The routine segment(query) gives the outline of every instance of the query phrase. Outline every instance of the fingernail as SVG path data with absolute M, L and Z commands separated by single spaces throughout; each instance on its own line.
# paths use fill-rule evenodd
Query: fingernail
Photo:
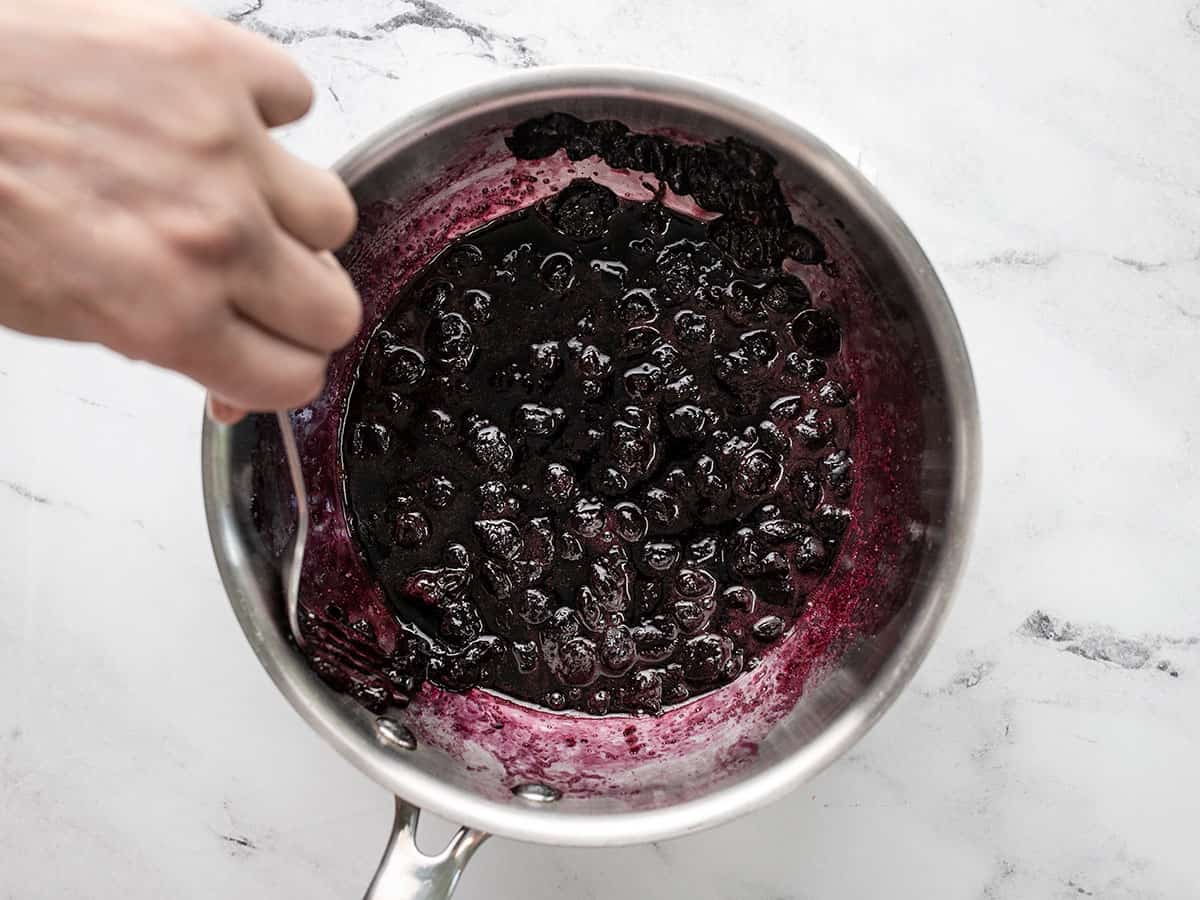
M 241 418 L 241 411 L 210 394 L 207 399 L 207 409 L 209 417 L 220 424 L 229 425 L 233 424 Z

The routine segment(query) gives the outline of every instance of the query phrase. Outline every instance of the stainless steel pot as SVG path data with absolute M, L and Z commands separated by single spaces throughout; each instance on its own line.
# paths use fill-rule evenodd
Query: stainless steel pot
M 405 712 L 379 718 L 321 684 L 292 644 L 280 594 L 280 531 L 291 519 L 289 492 L 262 488 L 275 419 L 260 415 L 231 428 L 205 422 L 202 454 L 207 515 L 216 559 L 234 611 L 262 664 L 296 710 L 352 763 L 398 797 L 395 830 L 368 898 L 448 897 L 471 854 L 488 833 L 543 843 L 600 846 L 646 842 L 687 834 L 739 816 L 783 795 L 827 766 L 864 734 L 904 688 L 936 637 L 963 561 L 974 512 L 979 464 L 978 412 L 968 357 L 944 290 L 915 239 L 874 188 L 844 160 L 807 132 L 762 108 L 704 85 L 649 71 L 607 68 L 544 69 L 509 77 L 449 97 L 405 117 L 353 150 L 336 167 L 364 209 L 412 220 L 407 234 L 414 259 L 491 211 L 458 198 L 497 197 L 517 185 L 501 142 L 506 129 L 531 116 L 559 110 L 590 119 L 615 118 L 638 130 L 661 130 L 696 141 L 737 135 L 773 153 L 789 203 L 828 240 L 851 248 L 873 300 L 853 312 L 848 342 L 870 351 L 859 388 L 864 435 L 888 428 L 888 439 L 859 449 L 858 520 L 841 558 L 854 562 L 838 574 L 842 591 L 873 611 L 815 668 L 796 669 L 805 648 L 791 639 L 748 678 L 654 719 L 588 719 L 538 712 L 480 692 L 464 697 L 426 689 Z M 336 477 L 336 448 L 345 384 L 365 339 L 386 309 L 369 307 L 362 339 L 335 361 L 326 397 L 292 419 L 308 439 L 317 531 L 346 529 Z M 419 807 L 466 825 L 443 855 L 424 856 L 412 841 Z M 508 204 L 528 202 L 556 185 L 526 178 Z M 507 746 L 473 723 L 490 717 L 509 728 Z M 592 733 L 596 747 L 585 765 L 574 736 Z M 876 519 L 898 525 L 886 532 L 874 527 Z M 321 422 L 327 446 L 315 447 Z

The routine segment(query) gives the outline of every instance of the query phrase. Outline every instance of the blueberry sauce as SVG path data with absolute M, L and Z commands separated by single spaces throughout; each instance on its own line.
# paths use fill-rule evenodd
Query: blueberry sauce
M 426 680 L 451 690 L 485 687 L 554 710 L 654 713 L 735 679 L 796 623 L 810 594 L 828 571 L 850 520 L 854 392 L 841 358 L 841 329 L 835 310 L 816 306 L 796 265 L 823 262 L 821 243 L 791 220 L 767 154 L 733 140 L 694 147 L 629 132 L 617 123 L 549 116 L 518 126 L 507 143 L 515 156 L 530 160 L 564 149 L 572 159 L 598 155 L 611 165 L 644 170 L 717 217 L 701 221 L 654 202 L 629 202 L 582 177 L 530 208 L 502 216 L 453 242 L 402 288 L 367 348 L 349 399 L 341 444 L 349 523 L 366 565 L 401 625 L 394 652 L 375 653 L 366 621 L 350 625 L 334 605 L 305 619 L 319 649 L 312 661 L 329 680 L 346 668 L 379 673 L 377 696 L 360 696 L 369 705 L 395 705 Z

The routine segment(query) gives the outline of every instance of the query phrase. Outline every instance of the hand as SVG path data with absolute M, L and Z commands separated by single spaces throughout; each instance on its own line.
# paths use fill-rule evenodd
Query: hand
M 351 236 L 356 214 L 351 196 L 336 176 L 286 153 L 270 136 L 267 128 L 299 119 L 312 104 L 311 84 L 284 52 L 263 38 L 157 0 L 41 0 L 0 6 L 0 323 L 29 334 L 102 343 L 127 356 L 180 371 L 209 387 L 218 417 L 233 420 L 243 411 L 301 406 L 321 392 L 328 356 L 358 333 L 362 308 L 349 278 L 328 253 Z

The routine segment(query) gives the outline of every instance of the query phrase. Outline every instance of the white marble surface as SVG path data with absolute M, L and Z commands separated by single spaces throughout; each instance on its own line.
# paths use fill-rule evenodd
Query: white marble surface
M 656 846 L 585 852 L 494 841 L 477 857 L 459 892 L 462 899 L 656 897 L 665 900 L 781 900 L 795 898 L 1184 898 L 1200 896 L 1200 586 L 1197 515 L 1200 499 L 1200 13 L 1196 0 L 1012 0 L 1006 3 L 757 0 L 744 4 L 451 0 L 205 0 L 206 7 L 285 42 L 319 86 L 316 111 L 282 137 L 294 150 L 325 164 L 376 127 L 435 94 L 521 66 L 577 62 L 650 63 L 712 80 L 782 110 L 858 161 L 909 222 L 945 279 L 974 358 L 984 418 L 986 472 L 976 544 L 952 620 L 912 687 L 856 750 L 811 784 L 758 815 L 701 835 Z M 200 390 L 180 379 L 92 350 L 0 333 L 0 898 L 321 898 L 358 896 L 376 860 L 390 817 L 390 799 L 327 749 L 278 696 L 243 641 L 225 602 L 206 543 L 197 464 Z M 1023 623 L 1042 609 L 1061 640 L 1033 635 Z

